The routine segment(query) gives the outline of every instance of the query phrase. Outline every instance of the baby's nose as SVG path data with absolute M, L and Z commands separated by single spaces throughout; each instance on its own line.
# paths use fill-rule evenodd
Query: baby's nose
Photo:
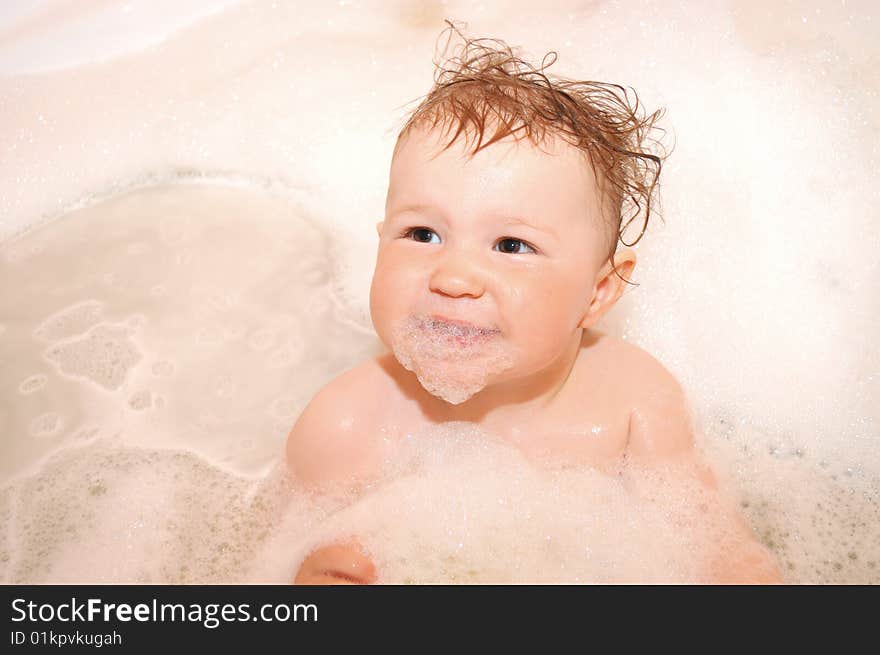
M 466 253 L 457 252 L 448 254 L 438 261 L 430 279 L 430 289 L 435 292 L 454 297 L 466 296 L 479 297 L 484 293 L 484 275 L 478 263 Z

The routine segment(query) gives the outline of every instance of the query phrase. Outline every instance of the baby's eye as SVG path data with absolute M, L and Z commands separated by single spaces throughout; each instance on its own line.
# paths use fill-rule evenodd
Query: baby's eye
M 509 254 L 525 254 L 536 251 L 530 245 L 521 240 L 513 238 L 505 238 L 499 241 L 501 252 Z M 411 238 L 417 242 L 426 243 L 439 243 L 439 238 L 434 231 L 428 228 L 420 227 L 406 230 L 402 236 L 405 238 Z M 432 237 L 437 237 L 437 241 L 432 241 Z M 528 250 L 521 250 L 526 247 Z
M 437 236 L 431 229 L 420 227 L 418 228 L 413 228 L 406 231 L 403 236 L 408 239 L 411 236 L 415 237 L 416 241 L 424 243 L 430 243 L 431 235 Z
M 519 246 L 523 246 L 533 252 L 535 252 L 533 248 L 525 242 L 521 240 L 513 238 L 505 238 L 499 241 L 499 245 L 501 248 L 501 252 L 504 252 L 508 254 L 526 254 L 527 251 L 523 251 L 519 250 Z

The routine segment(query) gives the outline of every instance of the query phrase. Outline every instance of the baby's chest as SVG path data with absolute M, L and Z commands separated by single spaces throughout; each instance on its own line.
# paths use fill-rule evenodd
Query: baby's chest
M 614 466 L 619 464 L 627 448 L 632 401 L 619 371 L 608 358 L 595 357 L 590 360 L 579 360 L 570 379 L 570 384 L 556 398 L 554 403 L 545 413 L 534 417 L 534 423 L 523 436 L 521 448 L 527 454 L 556 460 L 560 464 L 568 463 L 578 466 Z
M 527 456 L 564 465 L 607 467 L 618 465 L 625 452 L 628 438 L 629 414 L 623 411 L 616 412 L 608 408 L 597 408 L 581 407 L 560 416 L 555 415 L 542 420 L 536 420 L 534 425 L 525 427 L 514 433 L 516 437 L 513 441 Z

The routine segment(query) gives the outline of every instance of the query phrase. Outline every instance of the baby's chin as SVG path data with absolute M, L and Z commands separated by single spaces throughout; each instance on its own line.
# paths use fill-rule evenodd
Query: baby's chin
M 495 376 L 512 368 L 515 362 L 513 349 L 497 334 L 474 343 L 464 343 L 441 326 L 432 326 L 411 316 L 395 324 L 391 332 L 391 349 L 399 363 L 406 369 L 414 373 L 422 386 L 428 393 L 453 405 L 465 402 L 486 387 Z
M 428 393 L 453 405 L 458 405 L 468 400 L 487 386 L 488 380 L 464 379 L 460 376 L 448 375 L 441 371 L 415 366 L 412 361 L 401 357 L 395 353 L 403 367 L 415 373 L 421 385 Z

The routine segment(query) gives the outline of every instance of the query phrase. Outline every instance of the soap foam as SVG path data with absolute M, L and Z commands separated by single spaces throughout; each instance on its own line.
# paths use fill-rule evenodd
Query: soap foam
M 208 464 L 192 453 L 128 448 L 119 443 L 100 440 L 79 448 L 71 448 L 47 460 L 38 472 L 3 490 L 0 496 L 0 570 L 6 583 L 212 583 L 245 581 L 255 552 L 279 518 L 280 509 L 290 506 L 289 483 L 282 469 L 275 469 L 260 479 L 252 480 L 234 476 Z M 301 529 L 309 529 L 305 520 Z
M 709 580 L 737 548 L 741 538 L 731 521 L 731 507 L 682 469 L 631 470 L 629 474 L 639 479 L 639 496 L 634 496 L 626 479 L 587 468 L 538 468 L 513 447 L 469 423 L 447 423 L 408 437 L 390 458 L 385 475 L 327 518 L 304 542 L 300 537 L 297 558 L 302 558 L 310 548 L 356 536 L 374 559 L 381 583 L 642 583 L 699 582 Z M 275 538 L 283 542 L 284 527 Z
M 51 341 L 56 341 L 80 334 L 101 322 L 104 310 L 104 304 L 95 300 L 88 300 L 63 309 L 49 317 L 34 330 L 34 336 Z
M 23 380 L 19 386 L 19 392 L 25 395 L 32 393 L 44 387 L 48 379 L 46 375 L 40 374 L 35 374 Z
M 153 404 L 152 393 L 148 390 L 140 390 L 131 395 L 128 401 L 129 407 L 136 411 L 142 411 L 150 408 Z
M 7 582 L 9 579 L 9 572 L 13 555 L 13 547 L 11 526 L 13 525 L 12 506 L 12 501 L 15 489 L 13 487 L 0 488 L 0 581 Z
M 45 437 L 55 434 L 61 426 L 61 418 L 56 412 L 48 412 L 33 419 L 30 424 L 29 429 L 30 434 L 36 437 Z
M 90 330 L 85 336 L 58 343 L 45 352 L 46 359 L 56 364 L 60 372 L 66 375 L 85 378 L 106 389 L 112 391 L 120 388 L 125 380 L 128 373 L 142 358 L 142 354 L 130 337 L 134 334 L 133 329 L 125 325 L 99 324 Z
M 503 338 L 498 330 L 491 328 L 472 328 L 435 319 L 429 316 L 415 314 L 401 320 L 392 327 L 391 346 L 395 356 L 403 367 L 415 373 L 425 390 L 451 404 L 460 404 L 482 390 L 492 378 L 513 367 L 515 360 L 515 350 Z

